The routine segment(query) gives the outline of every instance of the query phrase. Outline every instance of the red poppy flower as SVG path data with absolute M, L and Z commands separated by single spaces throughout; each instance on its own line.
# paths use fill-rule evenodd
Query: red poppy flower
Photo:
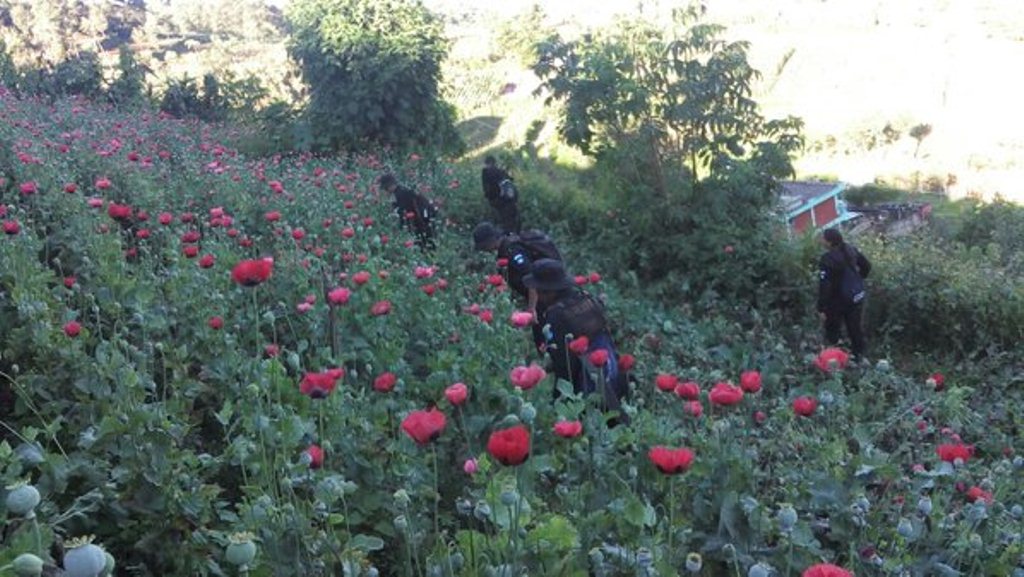
M 326 371 L 317 373 L 306 373 L 300 383 L 300 392 L 315 399 L 320 399 L 325 398 L 333 392 L 342 373 L 335 371 Z
M 283 185 L 280 181 L 276 180 L 272 180 L 268 182 L 268 185 L 274 193 L 279 194 L 283 193 L 284 189 Z
M 183 247 L 183 253 L 185 257 L 189 258 L 193 258 L 197 256 L 199 252 L 199 247 L 195 245 L 190 245 Z
M 132 207 L 112 202 L 108 206 L 108 214 L 112 219 L 119 220 L 125 220 L 131 218 L 132 212 Z
M 696 418 L 702 416 L 703 412 L 703 408 L 702 404 L 698 401 L 688 401 L 684 403 L 684 412 Z
M 445 392 L 445 396 L 449 403 L 450 403 L 454 406 L 460 406 L 468 399 L 468 388 L 464 383 L 458 382 L 460 383 L 455 383 L 446 388 Z
M 369 272 L 363 271 L 355 273 L 352 277 L 353 282 L 358 286 L 362 285 L 366 283 L 370 280 L 371 276 Z
M 322 467 L 324 459 L 324 452 L 322 448 L 312 443 L 305 451 L 305 455 L 309 462 L 309 467 L 312 469 L 318 469 Z
M 249 287 L 256 286 L 264 282 L 271 276 L 273 268 L 273 260 L 265 257 L 264 259 L 244 260 L 238 263 L 233 269 L 231 274 L 233 281 L 240 285 Z
M 956 444 L 945 444 L 939 445 L 936 449 L 936 453 L 942 461 L 953 463 L 958 459 L 965 463 L 968 461 L 973 454 L 973 446 L 958 443 Z
M 627 353 L 619 356 L 619 365 L 620 369 L 624 371 L 628 371 L 632 369 L 635 365 L 635 357 L 632 355 Z
M 478 317 L 482 322 L 490 324 L 493 320 L 493 311 L 489 310 L 484 310 L 480 312 Z
M 680 383 L 675 387 L 674 391 L 677 396 L 688 401 L 698 401 L 700 394 L 700 389 L 698 383 L 689 380 L 688 382 Z
M 649 458 L 654 465 L 663 473 L 668 475 L 677 474 L 684 472 L 690 467 L 695 457 L 694 452 L 687 448 L 682 448 L 674 449 L 661 446 L 655 446 L 649 452 Z
M 759 392 L 762 387 L 762 378 L 760 372 L 755 370 L 751 370 L 742 372 L 740 379 L 740 387 L 744 392 L 753 394 Z
M 278 211 L 267 211 L 264 216 L 266 221 L 271 222 L 275 222 L 279 221 L 281 217 L 281 213 Z
M 73 276 L 68 276 L 63 279 L 63 283 L 65 287 L 70 289 L 74 286 L 76 282 L 76 278 Z
M 2 225 L 3 231 L 6 235 L 17 235 L 20 231 L 20 225 L 17 221 L 9 220 L 8 221 L 4 221 Z
M 798 416 L 808 417 L 812 416 L 816 409 L 818 404 L 817 400 L 815 398 L 807 396 L 802 396 L 793 400 L 792 405 L 794 411 Z
M 530 447 L 530 436 L 528 431 L 522 424 L 506 429 L 493 432 L 488 440 L 487 449 L 490 455 L 505 466 L 517 466 L 523 463 L 529 457 Z
M 33 181 L 29 181 L 21 184 L 20 187 L 20 191 L 23 196 L 26 196 L 34 194 L 38 191 L 38 185 Z
M 656 376 L 655 383 L 658 389 L 664 392 L 674 391 L 679 381 L 677 376 L 666 374 L 660 374 Z
M 205 254 L 198 262 L 199 266 L 205 269 L 212 268 L 215 263 L 215 257 L 210 254 Z
M 763 424 L 767 419 L 767 415 L 762 411 L 756 411 L 753 416 L 753 418 L 756 424 Z
M 928 381 L 933 387 L 936 392 L 940 392 L 944 390 L 945 378 L 943 374 L 939 372 L 935 372 L 929 377 Z
M 223 326 L 224 323 L 222 317 L 218 316 L 214 316 L 208 320 L 208 324 L 212 329 L 216 330 L 220 330 Z
M 350 300 L 351 292 L 348 288 L 340 287 L 332 290 L 328 293 L 328 300 L 331 305 L 344 305 Z
M 264 356 L 267 358 L 274 358 L 278 356 L 280 349 L 278 345 L 272 343 L 264 346 Z
M 305 236 L 305 231 L 300 228 L 298 229 L 292 229 L 291 235 L 294 240 L 302 240 Z
M 993 494 L 977 486 L 972 486 L 966 493 L 967 497 L 970 502 L 974 502 L 981 500 L 988 504 L 992 504 L 993 500 Z
M 77 190 L 77 184 L 75 183 L 69 183 L 64 186 L 64 191 L 67 193 L 72 194 L 76 192 Z
M 389 314 L 391 310 L 391 305 L 390 301 L 386 300 L 382 300 L 375 303 L 371 308 L 371 314 L 374 316 L 380 316 Z
M 742 389 L 726 382 L 719 382 L 714 386 L 709 394 L 709 399 L 712 404 L 724 406 L 730 406 L 738 404 L 742 401 L 744 394 Z
M 195 243 L 199 241 L 201 237 L 200 232 L 195 230 L 191 230 L 186 232 L 182 235 L 180 240 L 184 244 L 191 244 Z
M 438 438 L 444 429 L 446 424 L 445 414 L 435 408 L 431 408 L 427 410 L 420 410 L 411 412 L 403 421 L 401 425 L 402 430 L 419 445 L 424 445 Z
M 166 212 L 162 212 L 158 217 L 158 222 L 162 225 L 170 225 L 173 221 L 173 214 Z
M 603 349 L 596 349 L 588 355 L 588 360 L 590 364 L 596 367 L 604 367 L 608 360 L 609 354 L 607 350 Z
M 576 355 L 581 355 L 585 354 L 589 347 L 589 341 L 588 337 L 584 335 L 576 338 L 569 343 L 568 346 L 569 351 Z
M 510 317 L 510 322 L 514 327 L 521 328 L 529 326 L 533 321 L 533 317 L 532 313 L 523 311 L 514 311 Z
M 585 276 L 581 275 L 575 275 L 574 280 L 575 284 L 579 286 L 583 286 L 587 284 L 589 279 Z
M 831 347 L 823 350 L 815 359 L 814 363 L 822 372 L 830 372 L 834 370 L 846 368 L 849 362 L 849 354 L 839 348 Z
M 108 178 L 102 177 L 97 179 L 94 184 L 97 189 L 104 190 L 110 188 L 112 182 Z
M 63 330 L 66 336 L 72 338 L 79 336 L 81 329 L 81 324 L 76 321 L 70 321 L 64 325 Z
M 589 281 L 592 285 L 593 284 L 599 283 L 602 279 L 601 275 L 599 273 L 595 272 L 591 272 L 589 275 Z
M 510 380 L 515 387 L 525 390 L 530 390 L 546 377 L 546 371 L 535 363 L 528 366 L 518 366 L 512 369 L 510 373 Z
M 808 568 L 802 573 L 802 577 L 855 577 L 852 573 L 838 566 L 830 564 L 818 564 Z
M 381 392 L 391 392 L 397 382 L 397 376 L 390 372 L 385 372 L 375 378 L 373 385 L 374 390 Z
M 573 438 L 582 434 L 583 427 L 581 421 L 575 420 L 577 421 L 561 421 L 554 424 L 553 431 L 557 436 L 565 438 Z
M 498 274 L 497 274 L 487 276 L 487 283 L 494 287 L 502 286 L 505 282 L 504 278 Z
M 421 286 L 421 290 L 428 296 L 433 296 L 437 289 L 436 285 L 432 283 Z

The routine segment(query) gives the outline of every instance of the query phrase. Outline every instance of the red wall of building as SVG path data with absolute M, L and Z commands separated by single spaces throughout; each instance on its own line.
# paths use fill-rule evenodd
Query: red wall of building
M 801 233 L 813 227 L 811 217 L 811 211 L 807 210 L 790 219 L 790 224 L 793 231 L 797 233 Z
M 830 197 L 825 201 L 813 207 L 814 215 L 814 219 L 816 226 L 821 227 L 831 222 L 837 218 L 838 214 L 835 197 Z

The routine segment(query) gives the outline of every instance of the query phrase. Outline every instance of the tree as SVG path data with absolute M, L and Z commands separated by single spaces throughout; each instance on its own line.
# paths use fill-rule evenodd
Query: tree
M 722 41 L 723 26 L 700 22 L 699 9 L 674 10 L 671 28 L 667 31 L 643 20 L 623 20 L 614 28 L 569 41 L 556 34 L 537 45 L 538 59 L 534 69 L 551 101 L 561 106 L 560 132 L 565 140 L 587 154 L 600 158 L 611 150 L 629 146 L 638 152 L 649 185 L 664 196 L 673 180 L 671 172 L 683 171 L 696 191 L 702 179 L 725 178 L 741 161 L 757 165 L 767 178 L 790 174 L 789 154 L 802 147 L 801 122 L 794 118 L 770 121 L 764 118 L 752 96 L 753 83 L 760 77 L 747 60 L 748 43 Z
M 368 144 L 398 147 L 435 147 L 445 151 L 457 151 L 462 145 L 454 127 L 454 109 L 439 96 L 440 66 L 448 51 L 441 21 L 417 0 L 296 0 L 288 6 L 286 14 L 292 29 L 288 52 L 299 64 L 309 91 L 305 113 L 321 145 L 338 151 Z

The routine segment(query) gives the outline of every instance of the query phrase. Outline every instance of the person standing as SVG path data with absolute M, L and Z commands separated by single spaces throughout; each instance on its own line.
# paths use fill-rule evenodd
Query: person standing
M 560 379 L 572 383 L 574 392 L 583 394 L 600 393 L 603 411 L 620 410 L 617 422 L 626 423 L 629 419 L 621 409 L 623 399 L 628 395 L 628 376 L 619 369 L 617 353 L 609 329 L 603 305 L 593 296 L 579 288 L 567 274 L 562 262 L 554 259 L 540 259 L 534 263 L 529 274 L 523 278 L 524 286 L 537 291 L 539 303 L 545 307 L 545 324 L 542 329 L 545 339 L 546 351 L 550 357 L 555 375 Z
M 863 330 L 863 312 L 866 296 L 864 280 L 871 272 L 871 264 L 865 256 L 853 246 L 845 242 L 841 233 L 836 229 L 828 229 L 822 232 L 822 242 L 828 248 L 819 261 L 819 286 L 817 308 L 824 330 L 825 342 L 833 346 L 839 342 L 841 330 L 844 324 L 851 343 L 851 351 L 855 359 L 862 360 L 866 351 L 867 345 Z
M 417 237 L 417 245 L 424 249 L 434 249 L 434 229 L 433 220 L 437 213 L 436 207 L 425 197 L 404 186 L 398 184 L 397 180 L 393 174 L 388 173 L 381 176 L 379 183 L 381 189 L 388 193 L 393 195 L 393 206 L 402 226 L 410 229 Z
M 521 224 L 518 208 L 518 191 L 513 180 L 507 171 L 498 167 L 494 156 L 488 154 L 484 161 L 484 166 L 481 171 L 481 179 L 483 191 L 485 197 L 496 214 L 496 219 L 501 228 L 507 232 L 520 232 Z

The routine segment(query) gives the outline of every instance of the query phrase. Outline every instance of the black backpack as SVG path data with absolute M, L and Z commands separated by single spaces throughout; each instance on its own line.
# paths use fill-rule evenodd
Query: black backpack
M 499 198 L 506 201 L 518 201 L 518 190 L 513 181 L 509 178 L 505 178 L 499 182 Z
M 866 298 L 866 290 L 864 281 L 856 264 L 856 249 L 848 246 L 843 258 L 841 259 L 842 269 L 839 286 L 840 294 L 845 304 L 852 305 L 861 303 Z
M 542 231 L 536 230 L 527 230 L 518 234 L 518 241 L 526 248 L 530 258 L 534 262 L 541 259 L 552 259 L 562 261 L 562 257 L 559 251 L 550 237 Z

